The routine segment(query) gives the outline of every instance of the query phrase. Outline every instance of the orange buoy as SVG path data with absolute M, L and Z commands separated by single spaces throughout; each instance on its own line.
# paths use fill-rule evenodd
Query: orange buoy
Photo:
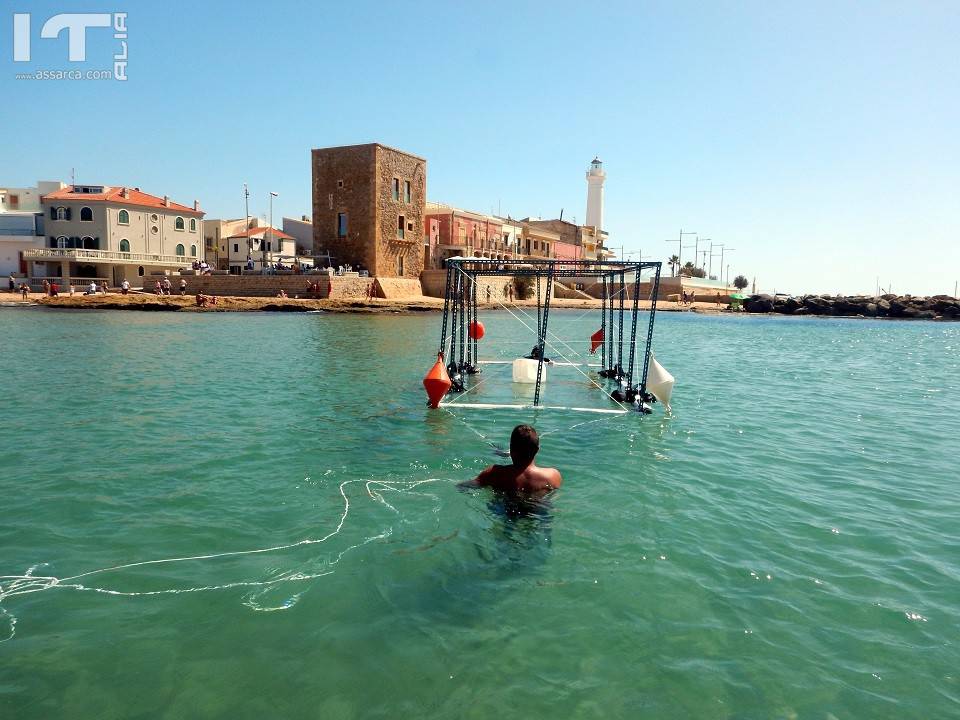
M 443 363 L 443 354 L 439 353 L 436 362 L 423 379 L 423 384 L 427 392 L 429 401 L 428 403 L 430 408 L 438 408 L 441 400 L 450 389 L 452 384 L 446 369 Z
M 592 355 L 603 343 L 604 339 L 604 332 L 603 327 L 591 335 L 591 347 L 590 351 Z
M 478 340 L 483 338 L 485 333 L 485 328 L 482 322 L 478 321 L 473 321 L 468 326 L 468 334 L 470 339 L 476 339 Z

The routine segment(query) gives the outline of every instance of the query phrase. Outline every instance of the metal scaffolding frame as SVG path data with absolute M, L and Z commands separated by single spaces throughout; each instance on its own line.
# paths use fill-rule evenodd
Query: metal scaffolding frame
M 477 278 L 494 276 L 527 277 L 535 280 L 537 311 L 537 339 L 530 359 L 538 359 L 537 377 L 534 392 L 534 407 L 544 407 L 540 403 L 545 348 L 554 282 L 561 278 L 597 278 L 601 287 L 600 326 L 603 331 L 600 377 L 615 381 L 618 388 L 609 396 L 619 401 L 636 402 L 641 409 L 650 398 L 646 388 L 661 269 L 661 263 L 648 261 L 602 261 L 531 259 L 516 261 L 464 257 L 448 259 L 443 315 L 438 353 L 447 359 L 447 369 L 452 381 L 451 393 L 465 391 L 464 376 L 479 372 L 478 338 L 470 338 L 469 326 L 478 321 Z M 635 384 L 636 344 L 641 272 L 652 269 L 649 316 L 640 381 Z M 624 358 L 625 331 L 624 324 L 629 300 L 629 354 Z M 633 290 L 629 293 L 628 284 L 631 280 Z

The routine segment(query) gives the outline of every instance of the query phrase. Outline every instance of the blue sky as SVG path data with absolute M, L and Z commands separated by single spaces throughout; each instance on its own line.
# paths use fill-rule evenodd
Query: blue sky
M 889 2 L 585 3 L 277 2 L 250 7 L 236 2 L 16 2 L 0 14 L 0 86 L 4 99 L 0 184 L 21 185 L 77 174 L 78 182 L 131 185 L 187 203 L 198 197 L 211 218 L 243 216 L 242 183 L 251 185 L 251 213 L 266 213 L 269 190 L 279 191 L 273 217 L 311 213 L 309 148 L 372 141 L 390 144 L 428 158 L 428 198 L 472 209 L 526 215 L 585 217 L 586 165 L 598 154 L 607 169 L 606 224 L 613 245 L 662 260 L 674 251 L 681 227 L 729 247 L 730 273 L 744 273 L 766 291 L 873 292 L 877 279 L 897 292 L 952 293 L 960 272 L 960 2 Z M 67 63 L 66 39 L 40 40 L 40 25 L 57 12 L 128 12 L 130 81 L 16 81 L 16 71 L 110 67 L 115 42 L 109 29 L 88 30 L 86 64 Z M 14 11 L 33 13 L 32 63 L 13 63 L 10 43 Z

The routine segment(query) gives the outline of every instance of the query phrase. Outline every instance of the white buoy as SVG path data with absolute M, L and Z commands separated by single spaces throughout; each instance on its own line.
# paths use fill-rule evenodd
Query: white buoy
M 647 380 L 646 390 L 650 393 L 669 410 L 671 410 L 670 401 L 675 380 L 674 376 L 667 371 L 655 358 L 651 352 Z
M 537 381 L 537 373 L 539 361 L 535 359 L 525 358 L 518 358 L 513 361 L 512 368 L 512 378 L 514 383 L 535 384 Z M 542 369 L 541 382 L 546 382 L 546 362 Z

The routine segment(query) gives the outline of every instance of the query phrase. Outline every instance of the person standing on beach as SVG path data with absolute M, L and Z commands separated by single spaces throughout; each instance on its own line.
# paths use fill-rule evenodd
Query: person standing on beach
M 187 284 L 186 280 L 182 278 L 180 281 L 180 292 L 181 296 L 184 296 L 186 292 L 187 288 Z
M 9 291 L 11 294 L 15 293 L 16 287 L 15 279 L 14 278 L 13 273 L 10 273 L 9 278 Z
M 535 429 L 529 425 L 522 424 L 515 427 L 510 437 L 510 449 L 511 465 L 491 465 L 472 480 L 461 484 L 461 487 L 489 487 L 508 494 L 540 497 L 560 487 L 563 478 L 557 469 L 535 466 L 534 459 L 540 448 L 539 437 Z
M 121 285 L 121 290 L 123 295 L 127 295 L 130 288 L 130 283 L 125 277 Z
M 25 283 L 21 283 L 20 288 L 21 295 L 23 300 L 26 301 L 28 300 L 29 286 Z
M 44 295 L 49 296 L 50 294 L 50 284 L 48 280 L 44 278 L 42 285 L 43 285 L 43 289 Z

